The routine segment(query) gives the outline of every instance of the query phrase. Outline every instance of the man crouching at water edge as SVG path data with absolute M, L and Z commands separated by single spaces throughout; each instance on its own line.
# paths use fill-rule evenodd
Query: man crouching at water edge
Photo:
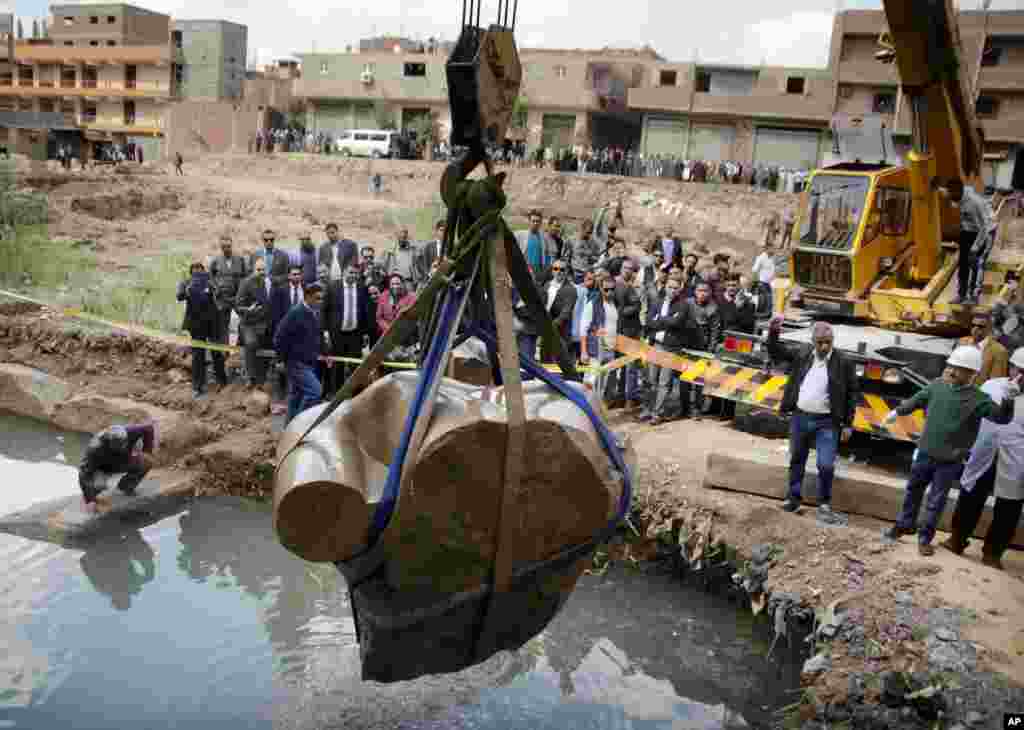
M 84 505 L 91 511 L 97 511 L 96 499 L 107 487 L 112 476 L 123 473 L 117 485 L 124 494 L 131 495 L 153 465 L 152 455 L 158 445 L 155 421 L 148 421 L 140 424 L 128 425 L 114 425 L 94 435 L 86 449 L 79 468 L 79 485 L 82 491 Z

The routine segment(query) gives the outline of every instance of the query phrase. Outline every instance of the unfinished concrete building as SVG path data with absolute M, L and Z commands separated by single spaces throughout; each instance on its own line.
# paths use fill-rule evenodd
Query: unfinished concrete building
M 182 72 L 181 87 L 183 95 L 187 98 L 198 100 L 211 100 L 240 99 L 243 95 L 246 68 L 247 48 L 247 26 L 223 20 L 175 20 L 172 30 L 172 42 L 180 51 L 182 59 Z

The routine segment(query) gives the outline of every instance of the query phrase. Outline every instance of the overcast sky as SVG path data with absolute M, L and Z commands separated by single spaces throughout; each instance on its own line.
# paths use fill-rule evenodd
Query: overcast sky
M 519 46 L 564 47 L 639 46 L 648 43 L 669 60 L 688 61 L 696 57 L 705 62 L 807 66 L 825 66 L 833 12 L 838 8 L 881 8 L 880 0 L 720 0 L 711 3 L 703 0 L 520 0 L 516 33 Z M 375 34 L 400 33 L 425 40 L 432 35 L 453 41 L 458 34 L 462 0 L 294 0 L 278 0 L 257 5 L 243 0 L 139 0 L 138 5 L 180 18 L 229 20 L 247 25 L 250 62 L 264 63 L 297 52 L 343 50 L 347 44 L 357 45 L 360 38 Z M 47 16 L 49 4 L 46 0 L 17 0 L 6 7 L 24 19 L 26 36 L 30 32 L 31 18 Z M 1024 9 L 1024 0 L 993 0 L 993 9 Z M 484 0 L 482 21 L 495 16 L 498 0 Z M 982 0 L 960 0 L 963 9 L 978 9 Z

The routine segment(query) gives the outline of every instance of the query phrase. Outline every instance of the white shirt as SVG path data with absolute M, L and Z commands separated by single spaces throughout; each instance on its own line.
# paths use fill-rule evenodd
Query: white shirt
M 289 302 L 293 306 L 303 302 L 303 291 L 301 286 L 290 285 Z
M 819 359 L 816 353 L 813 357 L 813 361 L 800 386 L 797 407 L 800 411 L 813 414 L 827 414 L 831 413 L 828 386 L 828 365 L 832 354 L 831 350 L 825 359 Z
M 330 280 L 334 281 L 342 279 L 342 271 L 340 265 L 340 241 L 332 244 L 333 251 L 331 268 L 330 269 Z
M 1014 411 L 1014 419 L 1010 424 L 1000 425 L 986 419 L 982 420 L 978 435 L 960 480 L 961 488 L 968 492 L 972 491 L 979 478 L 985 474 L 998 456 L 994 496 L 1015 500 L 1024 499 L 1024 399 L 1018 397 Z M 981 389 L 999 405 L 1005 399 L 1007 386 L 1010 382 L 1008 378 L 996 378 L 985 383 Z
M 755 258 L 753 263 L 752 272 L 757 277 L 759 282 L 766 284 L 771 284 L 775 276 L 776 269 L 774 257 L 763 252 Z
M 550 312 L 558 292 L 561 288 L 562 284 L 556 280 L 551 280 L 553 281 L 549 284 L 546 309 Z
M 667 296 L 666 296 L 660 312 L 660 317 L 663 318 L 668 315 L 671 304 L 671 299 Z M 655 338 L 656 342 L 663 343 L 666 334 L 666 330 L 661 330 L 655 334 Z
M 605 301 L 604 305 L 605 325 L 604 323 L 605 336 L 599 339 L 599 357 L 605 353 L 614 351 L 617 334 L 617 322 L 618 316 L 617 309 L 611 301 Z M 588 301 L 584 308 L 580 326 L 581 338 L 586 336 L 593 322 L 594 314 L 594 301 Z
M 344 305 L 344 314 L 342 326 L 342 332 L 349 332 L 355 330 L 357 326 L 357 306 L 356 301 L 357 291 L 355 285 L 350 285 L 346 283 L 343 287 Z

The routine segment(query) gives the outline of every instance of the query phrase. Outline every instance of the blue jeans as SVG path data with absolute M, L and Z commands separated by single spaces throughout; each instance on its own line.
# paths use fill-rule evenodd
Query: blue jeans
M 537 346 L 539 339 L 539 335 L 521 333 L 516 334 L 518 345 L 520 352 L 526 355 L 532 360 L 536 360 L 537 354 Z
M 320 402 L 322 395 L 321 385 L 316 376 L 315 367 L 303 363 L 289 362 L 287 366 L 288 389 L 287 416 L 288 423 L 298 414 Z
M 611 373 L 612 381 L 611 391 L 613 399 L 625 401 L 634 401 L 638 400 L 637 392 L 638 388 L 639 369 L 643 365 L 636 363 L 632 363 Z
M 811 443 L 815 445 L 818 474 L 817 485 L 817 500 L 819 504 L 830 504 L 831 500 L 835 460 L 838 447 L 838 430 L 829 414 L 817 415 L 797 411 L 792 415 L 791 422 L 789 481 L 788 499 L 801 501 L 801 490 Z
M 924 525 L 918 533 L 919 543 L 928 545 L 932 540 L 945 506 L 950 489 L 960 476 L 964 465 L 958 462 L 944 462 L 936 460 L 919 450 L 912 465 L 910 478 L 906 486 L 904 500 L 897 522 L 897 527 L 910 530 L 915 528 L 919 511 L 926 487 L 930 484 L 927 496 Z

